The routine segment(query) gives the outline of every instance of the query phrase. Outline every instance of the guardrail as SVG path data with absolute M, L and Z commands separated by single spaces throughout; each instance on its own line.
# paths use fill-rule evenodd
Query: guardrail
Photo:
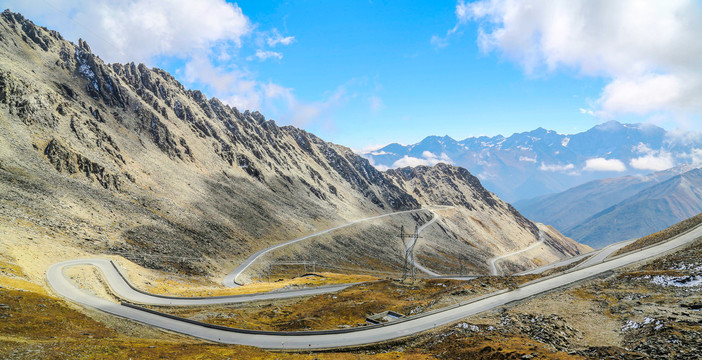
M 330 285 L 299 289 L 279 290 L 275 290 L 267 292 L 247 294 L 233 295 L 209 296 L 195 296 L 189 297 L 164 295 L 151 293 L 140 289 L 136 287 L 126 279 L 125 275 L 122 273 L 114 262 L 111 259 L 110 262 L 116 271 L 124 281 L 132 290 L 145 295 L 166 299 L 181 300 L 195 300 L 218 299 L 235 299 L 245 297 L 254 297 L 268 295 L 272 293 L 279 294 L 284 294 L 301 291 L 307 289 L 326 289 L 340 287 L 347 287 L 359 284 L 363 282 Z M 368 284 L 373 282 L 364 282 Z

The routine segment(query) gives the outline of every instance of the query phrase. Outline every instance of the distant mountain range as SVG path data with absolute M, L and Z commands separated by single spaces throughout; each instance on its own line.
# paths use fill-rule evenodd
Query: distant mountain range
M 374 151 L 361 154 L 381 170 L 406 166 L 429 165 L 443 162 L 463 167 L 479 177 L 485 187 L 507 201 L 511 202 L 559 192 L 592 180 L 630 175 L 640 175 L 702 160 L 702 133 L 672 133 L 654 125 L 644 124 L 623 124 L 613 120 L 596 126 L 585 132 L 569 135 L 562 134 L 541 128 L 528 132 L 516 133 L 508 137 L 500 135 L 492 137 L 472 137 L 458 141 L 448 136 L 429 136 L 417 144 L 405 145 L 394 143 Z
M 516 202 L 515 207 L 528 218 L 553 225 L 560 231 L 576 240 L 596 248 L 618 241 L 639 237 L 661 230 L 678 222 L 702 212 L 702 169 L 688 165 L 650 174 L 646 176 L 630 176 L 592 181 L 555 195 L 549 195 Z

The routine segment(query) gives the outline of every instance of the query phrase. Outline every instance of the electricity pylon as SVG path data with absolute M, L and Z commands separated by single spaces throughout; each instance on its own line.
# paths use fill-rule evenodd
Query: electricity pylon
M 418 226 L 416 226 L 414 234 L 404 233 L 404 226 L 401 226 L 401 231 L 399 236 L 402 241 L 403 245 L 404 260 L 403 265 L 403 274 L 402 279 L 403 283 L 409 276 L 413 281 L 415 278 L 416 272 L 414 264 L 414 248 L 417 242 L 417 239 L 421 237 L 418 234 Z M 409 238 L 409 241 L 405 240 Z

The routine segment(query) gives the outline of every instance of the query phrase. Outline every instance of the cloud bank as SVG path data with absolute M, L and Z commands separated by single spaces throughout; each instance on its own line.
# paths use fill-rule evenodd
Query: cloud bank
M 238 6 L 222 0 L 132 0 L 122 1 L 100 0 L 54 1 L 49 3 L 37 0 L 11 0 L 2 2 L 3 6 L 22 13 L 29 18 L 57 29 L 66 37 L 74 40 L 80 37 L 90 40 L 91 49 L 108 62 L 142 62 L 151 65 L 156 56 L 187 56 L 217 46 L 240 46 L 243 37 L 252 32 L 252 26 L 249 20 Z
M 578 76 L 602 77 L 609 80 L 596 103 L 595 113 L 600 117 L 609 117 L 624 113 L 631 113 L 640 115 L 664 112 L 674 117 L 700 116 L 702 112 L 702 42 L 698 40 L 702 34 L 702 2 L 694 0 L 521 0 L 485 0 L 470 2 L 459 0 L 456 6 L 457 26 L 472 21 L 479 22 L 478 46 L 485 52 L 497 52 L 521 65 L 528 74 L 563 70 L 576 72 Z M 437 38 L 434 42 L 443 44 L 447 38 Z M 453 28 L 447 33 L 447 37 L 457 31 Z M 680 119 L 678 124 L 684 124 L 687 120 Z

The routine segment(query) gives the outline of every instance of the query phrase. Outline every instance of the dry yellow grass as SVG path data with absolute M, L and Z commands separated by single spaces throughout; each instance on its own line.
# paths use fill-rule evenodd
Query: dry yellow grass
M 151 330 L 133 322 L 86 310 L 54 297 L 27 276 L 11 257 L 3 256 L 0 260 L 0 306 L 0 317 L 12 321 L 0 321 L 0 358 L 33 359 L 58 359 L 75 358 L 98 359 L 110 358 L 155 359 L 227 359 L 297 359 L 302 360 L 323 359 L 432 359 L 438 356 L 451 359 L 470 358 L 492 358 L 537 350 L 544 358 L 566 359 L 562 353 L 552 353 L 532 341 L 521 338 L 452 337 L 450 342 L 426 344 L 422 339 L 432 339 L 436 336 L 432 333 L 397 342 L 402 345 L 382 345 L 364 349 L 340 352 L 304 353 L 275 353 L 251 347 L 214 344 L 175 334 Z M 520 278 L 489 278 L 482 279 L 488 282 L 485 287 L 479 282 L 462 284 L 443 280 L 433 280 L 411 285 L 397 285 L 395 296 L 374 288 L 377 283 L 356 287 L 343 296 L 343 304 L 333 305 L 337 301 L 326 295 L 302 304 L 306 309 L 302 317 L 327 316 L 344 318 L 347 314 L 355 319 L 362 319 L 367 311 L 389 307 L 404 311 L 412 304 L 422 304 L 426 306 L 438 306 L 439 302 L 433 301 L 455 290 L 472 290 L 468 296 L 475 296 L 479 290 L 508 286 L 527 280 Z M 356 280 L 371 280 L 367 277 L 325 274 L 326 280 L 311 278 L 292 279 L 272 284 L 261 283 L 251 286 L 249 290 L 262 291 L 270 288 L 311 282 L 315 285 L 322 281 L 329 283 Z M 170 285 L 163 285 L 167 291 L 175 291 L 181 280 L 172 280 Z M 185 294 L 202 294 L 203 288 L 182 289 Z M 484 352 L 487 347 L 492 352 Z
M 282 354 L 251 347 L 214 344 L 185 337 L 163 333 L 163 337 L 147 338 L 135 337 L 121 334 L 114 329 L 92 318 L 81 311 L 50 295 L 40 286 L 20 278 L 25 276 L 16 265 L 0 261 L 0 305 L 0 358 L 29 359 L 62 359 L 75 358 L 98 359 L 112 358 L 121 359 L 228 359 L 292 359 L 307 360 L 318 359 L 323 360 L 382 359 L 428 359 L 432 357 L 413 351 L 405 353 L 393 351 L 370 355 L 361 353 Z M 12 275 L 6 276 L 9 271 Z
M 218 306 L 184 307 L 151 307 L 156 310 L 224 326 L 261 330 L 288 331 L 334 329 L 342 327 L 354 327 L 365 322 L 368 315 L 389 310 L 408 315 L 436 309 L 451 305 L 501 289 L 512 288 L 535 277 L 485 277 L 466 282 L 451 280 L 418 280 L 413 284 L 402 284 L 387 280 L 366 284 L 357 285 L 332 294 L 325 294 L 312 297 L 278 301 Z
M 156 294 L 176 296 L 215 296 L 238 295 L 249 294 L 289 288 L 296 288 L 360 282 L 367 282 L 377 280 L 375 277 L 364 275 L 349 275 L 324 272 L 318 273 L 321 277 L 312 276 L 310 277 L 300 277 L 270 282 L 254 282 L 241 287 L 233 288 L 229 288 L 204 279 L 194 282 L 190 279 L 184 278 L 155 278 L 151 281 L 140 286 L 141 290 Z

